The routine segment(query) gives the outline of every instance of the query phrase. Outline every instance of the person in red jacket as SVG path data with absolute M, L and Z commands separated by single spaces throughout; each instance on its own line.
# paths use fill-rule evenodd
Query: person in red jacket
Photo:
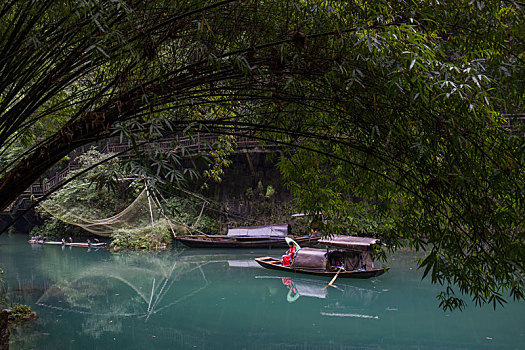
M 282 266 L 289 266 L 291 263 L 294 257 L 297 250 L 295 246 L 292 242 L 289 242 L 289 249 L 282 257 Z

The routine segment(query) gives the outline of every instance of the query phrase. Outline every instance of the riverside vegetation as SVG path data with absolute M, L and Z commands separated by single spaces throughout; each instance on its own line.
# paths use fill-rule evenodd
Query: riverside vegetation
M 472 0 L 442 1 L 327 1 L 145 0 L 55 1 L 5 0 L 0 3 L 0 130 L 0 209 L 4 209 L 51 167 L 80 146 L 115 137 L 129 142 L 140 160 L 137 173 L 170 185 L 174 193 L 180 190 L 183 179 L 191 179 L 196 172 L 181 162 L 181 152 L 145 152 L 139 147 L 162 138 L 206 132 L 219 136 L 244 136 L 283 147 L 278 164 L 299 212 L 324 213 L 331 219 L 329 232 L 339 232 L 350 219 L 369 213 L 393 226 L 381 237 L 393 249 L 405 246 L 427 253 L 419 262 L 424 275 L 444 288 L 438 299 L 442 308 L 461 308 L 465 294 L 479 304 L 503 305 L 508 298 L 525 299 L 524 273 L 525 155 L 522 120 L 525 91 L 525 10 L 522 1 Z M 208 175 L 214 177 L 218 170 L 212 166 Z M 185 146 L 174 142 L 173 149 Z

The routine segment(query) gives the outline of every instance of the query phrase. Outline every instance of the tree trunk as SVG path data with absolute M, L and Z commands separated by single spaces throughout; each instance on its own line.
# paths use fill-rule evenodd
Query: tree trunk
M 54 164 L 76 148 L 80 146 L 104 137 L 111 123 L 109 118 L 106 118 L 104 113 L 91 112 L 76 120 L 67 124 L 48 141 L 40 146 L 24 159 L 17 164 L 0 179 L 0 212 L 4 209 L 27 189 L 32 184 Z
M 167 90 L 174 91 L 169 83 L 165 82 L 163 86 L 153 84 L 121 94 L 111 99 L 97 110 L 85 113 L 82 117 L 71 121 L 65 125 L 45 143 L 41 145 L 23 160 L 18 163 L 0 179 L 0 211 L 3 210 L 19 196 L 54 164 L 78 147 L 107 137 L 111 126 L 120 119 L 128 117 L 137 113 L 143 108 L 149 99 L 143 99 L 146 95 L 150 97 L 160 94 L 166 94 Z

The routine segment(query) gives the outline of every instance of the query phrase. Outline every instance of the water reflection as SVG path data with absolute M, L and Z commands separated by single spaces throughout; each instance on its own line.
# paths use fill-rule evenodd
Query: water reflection
M 153 315 L 187 299 L 207 286 L 208 282 L 203 267 L 211 262 L 204 261 L 188 262 L 179 259 L 179 254 L 170 255 L 170 259 L 162 259 L 155 255 L 135 254 L 129 253 L 112 255 L 110 260 L 93 264 L 82 270 L 64 274 L 58 281 L 48 288 L 35 303 L 40 306 L 59 310 L 106 317 L 128 317 L 133 316 L 147 320 Z M 181 280 L 185 274 L 189 274 L 202 277 L 202 283 L 193 290 L 173 298 L 176 281 Z
M 327 295 L 327 290 L 322 284 L 318 283 L 315 284 L 307 280 L 307 281 L 296 279 L 295 283 L 291 278 L 283 277 L 281 279 L 283 284 L 289 289 L 287 296 L 287 302 L 294 302 L 301 296 L 313 297 L 323 299 L 325 299 Z
M 89 250 L 85 248 L 31 247 L 25 239 L 0 246 L 0 263 L 7 273 L 3 277 L 6 281 L 10 298 L 30 305 L 41 316 L 22 330 L 14 330 L 14 348 L 63 349 L 77 348 L 176 349 L 180 348 L 249 349 L 382 348 L 400 349 L 415 346 L 420 349 L 448 348 L 475 349 L 518 349 L 525 339 L 522 325 L 525 320 L 524 305 L 510 304 L 503 310 L 494 313 L 490 308 L 478 309 L 471 308 L 462 313 L 445 313 L 439 310 L 435 299 L 438 289 L 426 282 L 413 270 L 412 255 L 397 254 L 389 263 L 392 267 L 390 273 L 369 280 L 337 279 L 334 287 L 324 288 L 331 278 L 263 269 L 253 259 L 259 256 L 280 256 L 282 250 L 231 250 L 179 249 L 158 253 L 110 253 L 105 250 Z
M 255 279 L 275 280 L 279 281 L 288 291 L 286 295 L 286 301 L 289 303 L 295 303 L 301 298 L 313 298 L 325 300 L 321 306 L 320 315 L 327 317 L 349 317 L 371 319 L 379 319 L 379 314 L 362 313 L 364 309 L 370 309 L 373 303 L 377 303 L 382 293 L 372 289 L 362 288 L 343 282 L 328 286 L 326 281 L 309 278 L 292 277 L 286 276 L 281 277 L 275 276 L 256 276 Z

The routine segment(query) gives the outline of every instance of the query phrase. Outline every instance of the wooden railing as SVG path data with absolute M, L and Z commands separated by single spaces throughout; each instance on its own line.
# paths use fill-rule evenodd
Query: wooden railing
M 220 140 L 216 135 L 198 134 L 191 138 L 187 137 L 154 141 L 137 146 L 139 151 L 144 152 L 155 150 L 160 150 L 166 152 L 180 152 L 184 149 L 186 156 L 192 156 L 208 152 L 212 149 L 209 147 Z M 88 146 L 83 146 L 76 150 L 65 168 L 55 173 L 52 177 L 44 179 L 42 182 L 32 184 L 20 197 L 4 210 L 7 212 L 24 207 L 24 200 L 37 199 L 48 193 L 62 183 L 71 171 L 79 169 L 80 165 L 76 161 L 76 155 L 80 155 L 86 151 Z M 236 136 L 235 141 L 235 152 L 269 152 L 276 149 L 275 145 L 262 144 L 261 142 L 248 137 Z M 126 151 L 132 152 L 133 147 L 131 143 L 107 143 L 99 152 L 106 154 L 114 153 L 115 154 L 122 153 L 126 154 Z

